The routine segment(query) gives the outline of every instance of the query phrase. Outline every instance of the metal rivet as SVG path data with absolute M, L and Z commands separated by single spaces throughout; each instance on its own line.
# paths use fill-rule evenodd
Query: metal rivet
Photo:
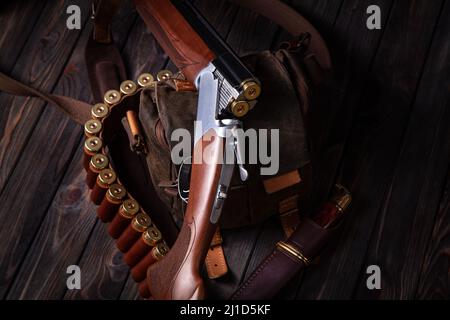
M 109 90 L 105 93 L 104 98 L 104 102 L 110 105 L 115 104 L 119 102 L 121 97 L 121 93 L 119 91 L 115 90 Z
M 132 81 L 131 80 L 127 80 L 123 82 L 122 82 L 120 86 L 120 91 L 124 94 L 132 94 L 136 92 L 137 88 L 136 84 Z
M 99 104 L 95 104 L 91 110 L 91 114 L 94 118 L 99 119 L 106 117 L 109 113 L 109 109 L 108 106 L 102 103 L 97 103 Z
M 152 85 L 153 81 L 154 81 L 154 77 L 149 73 L 144 73 L 139 76 L 137 81 L 140 86 L 144 87 Z
M 160 81 L 164 81 L 168 80 L 172 77 L 173 73 L 169 70 L 161 70 L 157 75 L 157 80 Z

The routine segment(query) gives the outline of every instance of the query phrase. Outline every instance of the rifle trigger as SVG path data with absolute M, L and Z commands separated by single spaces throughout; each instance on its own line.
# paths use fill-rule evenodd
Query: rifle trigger
M 241 151 L 242 140 L 241 138 L 242 136 L 237 133 L 236 130 L 231 129 L 234 137 L 234 150 L 236 158 L 236 162 L 238 166 L 240 177 L 243 182 L 247 180 L 249 175 L 247 170 L 245 169 L 244 164 L 244 163 Z

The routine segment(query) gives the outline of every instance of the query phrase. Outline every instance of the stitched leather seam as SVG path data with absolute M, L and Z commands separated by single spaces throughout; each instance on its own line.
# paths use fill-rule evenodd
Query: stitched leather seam
M 233 296 L 232 299 L 234 299 L 242 295 L 245 291 L 252 283 L 255 278 L 259 274 L 266 268 L 270 261 L 272 261 L 275 257 L 276 252 L 275 251 L 271 253 L 271 254 L 263 263 L 260 267 L 256 270 L 255 271 L 249 278 Z

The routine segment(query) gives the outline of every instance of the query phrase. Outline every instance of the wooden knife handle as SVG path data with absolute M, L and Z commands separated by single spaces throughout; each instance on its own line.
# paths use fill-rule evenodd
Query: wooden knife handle
M 174 299 L 178 300 L 197 299 L 204 299 L 204 287 L 200 272 L 217 225 L 210 222 L 210 215 L 214 204 L 221 172 L 221 162 L 223 158 L 224 139 L 216 135 L 215 131 L 212 129 L 204 135 L 203 139 L 198 141 L 194 148 L 194 160 L 198 154 L 203 154 L 208 161 L 198 164 L 193 161 L 191 174 L 189 200 L 183 224 L 179 235 L 175 243 L 165 258 L 149 268 L 147 273 L 151 295 L 156 299 Z
M 208 65 L 215 57 L 215 55 L 171 2 L 170 0 L 134 0 L 138 12 L 163 49 L 177 67 L 183 72 L 187 79 L 193 83 L 200 71 Z

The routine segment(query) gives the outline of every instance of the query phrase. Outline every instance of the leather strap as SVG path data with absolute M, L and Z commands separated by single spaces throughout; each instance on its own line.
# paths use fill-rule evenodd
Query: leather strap
M 294 170 L 268 179 L 263 180 L 264 190 L 265 188 L 266 193 L 271 194 L 279 191 L 299 183 L 301 182 L 301 178 L 298 170 Z
M 230 0 L 236 4 L 245 7 L 273 21 L 295 37 L 299 36 L 303 33 L 309 33 L 311 36 L 310 51 L 313 52 L 317 61 L 324 70 L 330 70 L 332 65 L 329 50 L 319 32 L 301 15 L 288 5 L 278 0 Z
M 232 300 L 249 300 L 270 299 L 283 287 L 290 281 L 293 276 L 306 266 L 317 256 L 332 234 L 331 230 L 324 229 L 309 219 L 303 219 L 293 234 L 284 242 L 279 243 L 269 256 L 266 257 L 263 261 L 248 278 L 231 297 Z
M 212 241 L 205 260 L 205 264 L 209 279 L 216 279 L 221 277 L 225 275 L 228 271 L 228 269 L 223 249 L 222 244 L 222 238 L 218 227 L 213 237 Z
M 299 198 L 298 195 L 295 195 L 290 197 L 279 202 L 279 215 L 280 221 L 286 236 L 290 237 L 298 225 L 300 221 L 300 217 L 298 205 Z
M 50 94 L 44 93 L 7 76 L 0 72 L 0 90 L 14 95 L 25 96 L 38 97 L 50 103 L 54 104 L 71 118 L 79 124 L 83 124 L 91 118 L 90 112 L 91 106 L 90 104 L 64 96 Z
M 111 21 L 114 16 L 119 8 L 120 0 L 97 0 L 93 5 L 94 29 L 93 34 L 93 38 L 96 42 L 101 43 L 107 44 L 112 42 L 111 31 Z

